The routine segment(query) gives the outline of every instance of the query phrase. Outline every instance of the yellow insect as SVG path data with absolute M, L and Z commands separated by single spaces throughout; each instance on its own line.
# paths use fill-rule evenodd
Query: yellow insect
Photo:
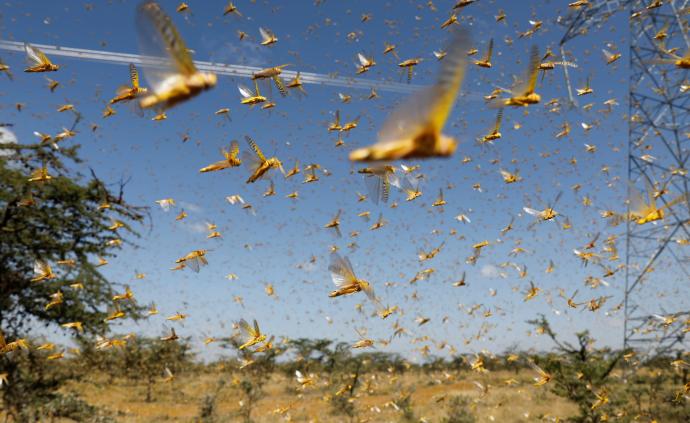
M 509 184 L 521 181 L 522 177 L 516 172 L 515 173 L 511 173 L 502 169 L 501 168 L 500 172 L 505 183 Z
M 32 172 L 28 181 L 31 182 L 46 182 L 51 180 L 52 176 L 48 172 L 46 164 L 44 163 L 41 168 L 39 168 L 33 171 Z
M 299 160 L 296 160 L 293 168 L 287 171 L 287 173 L 285 175 L 285 179 L 287 179 L 291 177 L 300 173 L 301 171 Z
M 238 349 L 242 350 L 262 342 L 266 340 L 266 335 L 261 333 L 259 326 L 256 320 L 253 320 L 253 327 L 248 324 L 246 320 L 242 319 L 239 322 L 239 326 L 243 333 L 245 339 L 243 344 Z
M 34 265 L 34 272 L 36 276 L 30 280 L 33 282 L 40 282 L 46 280 L 50 280 L 58 277 L 54 274 L 50 265 L 44 261 L 40 260 L 35 260 Z
M 455 287 L 459 287 L 466 286 L 466 273 L 464 270 L 463 273 L 461 277 L 458 281 L 454 282 L 453 285 Z
M 129 286 L 125 285 L 125 293 L 121 294 L 113 295 L 112 299 L 114 302 L 127 300 L 130 301 L 134 301 L 134 295 Z
M 351 121 L 344 123 L 339 130 L 341 132 L 348 132 L 351 130 L 356 128 L 359 122 L 360 117 L 359 116 L 357 117 Z
M 340 231 L 340 216 L 342 212 L 342 210 L 338 210 L 338 211 L 335 217 L 325 225 L 324 224 L 324 228 L 331 228 L 335 229 L 336 233 L 340 238 L 342 235 Z
M 445 157 L 454 154 L 458 142 L 451 137 L 442 134 L 441 131 L 451 111 L 464 76 L 467 60 L 464 53 L 469 43 L 469 38 L 466 32 L 458 31 L 450 44 L 447 58 L 443 61 L 440 73 L 436 84 L 422 92 L 414 95 L 391 114 L 379 134 L 379 142 L 371 146 L 354 150 L 350 155 L 350 160 L 361 161 L 393 160 L 406 158 Z
M 146 313 L 147 318 L 149 316 L 160 314 L 157 308 L 155 303 L 152 303 Z
M 241 165 L 242 161 L 238 158 L 239 150 L 239 145 L 237 141 L 233 140 L 230 145 L 230 149 L 229 151 L 224 148 L 220 151 L 224 157 L 224 160 L 219 161 L 202 168 L 199 171 L 202 173 L 218 171 L 232 167 L 236 167 Z
M 611 64 L 618 60 L 622 56 L 621 53 L 613 53 L 605 49 L 602 49 L 603 54 L 604 54 L 607 65 Z
M 229 1 L 228 5 L 226 5 L 226 6 L 223 13 L 224 16 L 232 13 L 238 15 L 236 16 L 242 17 L 242 15 L 238 10 L 236 6 L 234 5 L 232 1 Z
M 174 329 L 175 328 L 171 328 L 171 332 L 170 335 L 166 336 L 160 338 L 160 340 L 165 342 L 170 341 L 174 341 L 178 339 L 179 339 L 179 337 L 176 333 Z
M 588 77 L 586 81 L 585 87 L 576 89 L 577 96 L 582 96 L 586 95 L 594 93 L 593 92 L 593 90 L 590 85 L 590 81 L 591 77 Z
M 120 319 L 124 318 L 126 316 L 124 312 L 119 309 L 119 306 L 116 302 L 115 306 L 115 310 L 104 319 L 105 323 L 113 320 Z
M 47 303 L 44 307 L 44 310 L 47 311 L 54 307 L 59 305 L 63 303 L 64 301 L 64 294 L 60 291 L 58 289 L 58 291 L 50 295 L 51 299 L 51 301 Z
M 493 141 L 502 137 L 502 135 L 500 131 L 500 127 L 502 122 L 503 114 L 503 109 L 500 109 L 497 114 L 495 123 L 493 129 L 489 133 L 485 135 L 479 140 L 479 144 L 493 143 Z
M 524 301 L 527 301 L 532 299 L 537 296 L 541 289 L 534 285 L 534 284 L 531 280 L 530 283 L 530 288 L 526 291 L 524 299 Z
M 497 22 L 504 21 L 505 23 L 506 15 L 506 14 L 504 10 L 499 8 L 498 15 L 495 16 L 495 21 Z
M 342 257 L 336 252 L 332 252 L 328 269 L 331 273 L 332 280 L 337 289 L 329 293 L 329 297 L 333 298 L 338 296 L 349 295 L 362 291 L 366 294 L 369 299 L 376 304 L 379 304 L 372 287 L 370 283 L 362 279 L 357 278 L 353 270 L 351 263 L 347 257 Z
M 196 69 L 186 46 L 170 18 L 155 1 L 146 1 L 139 6 L 137 16 L 137 26 L 140 48 L 143 54 L 147 56 L 154 56 L 148 59 L 154 61 L 150 67 L 145 67 L 145 73 L 150 85 L 153 89 L 153 93 L 142 98 L 139 103 L 142 108 L 160 107 L 169 108 L 215 86 L 217 79 L 216 75 L 212 73 L 200 72 Z M 161 65 L 165 65 L 165 69 L 161 69 Z
M 373 57 L 365 57 L 362 53 L 358 53 L 357 56 L 359 63 L 358 65 L 356 64 L 357 71 L 356 72 L 357 74 L 361 74 L 366 72 L 372 67 L 376 65 Z
M 307 386 L 315 384 L 313 374 L 308 377 L 304 376 L 299 370 L 295 370 L 295 377 L 296 381 L 300 384 L 300 387 L 304 389 Z
M 502 99 L 497 103 L 499 107 L 506 106 L 527 106 L 539 103 L 541 99 L 541 96 L 535 92 L 540 63 L 539 56 L 539 52 L 536 45 L 531 48 L 529 65 L 525 76 L 525 80 L 522 85 L 515 90 L 508 91 L 514 96 L 506 99 Z
M 394 57 L 398 58 L 398 56 L 396 50 L 396 45 L 394 44 L 390 44 L 386 42 L 384 42 L 384 49 L 383 53 L 384 55 L 390 53 L 391 53 L 395 56 Z
M 284 64 L 277 66 L 263 69 L 252 74 L 251 79 L 255 81 L 261 79 L 271 79 L 274 83 L 283 97 L 287 97 L 287 92 L 286 87 L 284 82 L 280 76 L 283 68 L 289 66 L 289 64 Z
M 255 352 L 264 352 L 273 348 L 273 342 L 275 338 L 275 336 L 271 336 L 269 339 L 264 342 L 264 344 L 258 346 L 255 350 Z
M 661 59 L 653 60 L 652 63 L 665 64 L 672 64 L 681 69 L 690 69 L 690 49 L 682 57 L 675 54 L 670 51 L 666 51 L 666 54 L 670 55 L 673 59 Z
M 177 312 L 173 315 L 166 318 L 166 320 L 173 321 L 178 321 L 186 319 L 188 316 L 189 315 Z
M 321 168 L 319 164 L 310 164 L 305 167 L 305 177 L 302 183 L 311 183 L 315 182 L 319 180 L 319 178 L 316 173 L 316 170 Z M 325 169 L 324 172 L 326 172 Z
M 686 195 L 681 195 L 671 201 L 667 202 L 661 207 L 657 207 L 653 188 L 649 181 L 645 178 L 645 182 L 647 193 L 647 199 L 645 200 L 642 194 L 632 185 L 629 186 L 630 204 L 629 219 L 640 225 L 665 219 L 665 210 L 683 201 L 687 201 Z
M 411 58 L 413 59 L 408 59 L 403 61 L 398 64 L 399 68 L 406 69 L 407 75 L 407 82 L 410 83 L 414 72 L 414 67 L 421 63 L 422 59 L 420 58 Z
M 374 342 L 372 339 L 366 338 L 366 333 L 362 332 L 363 331 L 356 330 L 360 338 L 360 340 L 359 340 L 352 345 L 353 350 L 354 349 L 365 348 L 369 348 L 374 346 Z
M 172 198 L 167 198 L 163 199 L 154 201 L 166 212 L 176 205 L 175 200 Z
M 574 301 L 575 296 L 578 294 L 578 290 L 575 290 L 573 294 L 568 298 L 565 298 L 565 296 L 561 291 L 560 295 L 564 298 L 566 299 L 567 305 L 571 308 L 576 309 L 584 303 L 579 303 L 579 304 Z
M 563 192 L 559 192 L 552 204 L 547 206 L 544 210 L 539 211 L 528 207 L 523 207 L 523 210 L 527 213 L 531 215 L 536 216 L 539 220 L 543 221 L 547 221 L 555 219 L 556 217 L 560 215 L 554 208 L 556 204 L 559 200 Z
M 58 81 L 46 77 L 46 79 L 48 82 L 48 89 L 49 89 L 51 93 L 56 91 L 55 90 L 60 86 L 60 83 Z M 2 62 L 0 62 L 0 72 L 2 69 Z
M 528 359 L 528 363 L 532 369 L 536 371 L 540 376 L 534 378 L 535 381 L 534 386 L 541 386 L 547 383 L 551 380 L 552 376 L 546 372 L 533 361 Z
M 439 190 L 439 195 L 432 204 L 432 207 L 441 207 L 447 204 L 447 203 L 444 197 L 443 190 L 441 187 Z
M 442 23 L 441 22 L 440 28 L 443 29 L 444 29 L 454 24 L 458 24 L 457 14 L 456 13 L 452 13 L 448 19 Z
M 43 52 L 27 43 L 26 42 L 24 46 L 27 57 L 27 61 L 29 62 L 30 66 L 23 71 L 32 73 L 39 72 L 50 72 L 59 70 L 59 65 L 53 64 L 47 56 Z
M 383 217 L 383 213 L 380 213 L 379 217 L 376 222 L 372 225 L 371 225 L 369 229 L 372 230 L 376 230 L 382 228 L 387 222 Z
M 269 46 L 274 44 L 277 43 L 278 39 L 275 34 L 271 31 L 260 27 L 259 30 L 262 40 L 260 44 L 264 46 Z
M 390 195 L 390 186 L 400 187 L 401 182 L 396 174 L 396 170 L 393 166 L 387 165 L 378 165 L 376 166 L 363 168 L 358 170 L 358 173 L 365 175 L 365 182 L 369 193 L 369 197 L 376 205 L 381 200 L 386 203 Z
M 255 152 L 256 158 L 246 151 L 243 155 L 243 160 L 247 165 L 251 173 L 251 174 L 245 183 L 253 183 L 265 176 L 270 169 L 277 168 L 285 175 L 284 169 L 280 160 L 276 157 L 266 158 L 261 150 L 251 137 L 245 135 L 245 138 L 250 147 Z
M 270 181 L 270 184 L 266 191 L 263 194 L 264 197 L 274 196 L 276 194 L 275 187 L 275 183 L 272 181 Z
M 412 201 L 418 198 L 423 194 L 419 187 L 419 179 L 411 177 L 411 175 L 407 175 L 400 179 L 400 187 L 402 191 L 406 194 L 406 201 Z
M 13 80 L 13 76 L 11 71 L 10 70 L 10 66 L 6 64 L 0 59 L 0 72 L 5 72 L 9 79 L 12 80 Z M 52 87 L 51 92 L 55 90 Z
M 49 342 L 40 345 L 36 347 L 36 350 L 41 351 L 49 351 L 54 349 L 55 348 L 55 344 Z
M 377 313 L 380 318 L 385 319 L 397 311 L 399 307 L 397 306 L 394 306 L 390 307 L 383 307 L 379 309 Z
M 0 354 L 2 354 L 14 351 L 20 348 L 25 350 L 29 350 L 29 345 L 25 339 L 17 339 L 14 341 L 8 343 L 5 338 L 2 332 L 0 330 Z
M 117 92 L 116 97 L 110 100 L 110 104 L 115 104 L 119 102 L 132 100 L 138 96 L 147 92 L 147 89 L 140 86 L 139 80 L 139 76 L 138 71 L 134 64 L 130 63 L 129 68 L 130 73 L 131 87 L 127 86 L 120 87 Z
M 306 91 L 303 86 L 303 84 L 301 78 L 301 74 L 299 71 L 291 81 L 289 81 L 285 88 L 292 89 L 297 89 L 298 93 L 306 96 L 307 95 Z
M 454 6 L 453 7 L 454 11 L 456 9 L 460 9 L 468 6 L 471 4 L 475 3 L 477 0 L 458 0 Z
M 494 42 L 492 37 L 489 42 L 488 49 L 486 54 L 482 59 L 474 61 L 474 64 L 480 67 L 487 68 L 491 68 L 492 66 L 491 60 L 493 49 Z
M 84 331 L 82 322 L 77 321 L 75 322 L 70 322 L 62 324 L 61 326 L 65 328 L 69 328 L 76 329 L 78 332 L 83 333 Z
M 253 92 L 247 87 L 242 85 L 238 85 L 238 89 L 242 97 L 241 104 L 249 105 L 251 109 L 257 104 L 263 103 L 267 101 L 267 98 L 261 94 L 259 88 L 257 80 L 254 80 L 255 91 Z
M 192 269 L 194 272 L 198 273 L 201 266 L 209 265 L 205 255 L 208 250 L 194 250 L 185 256 L 176 260 L 176 263 L 185 265 Z

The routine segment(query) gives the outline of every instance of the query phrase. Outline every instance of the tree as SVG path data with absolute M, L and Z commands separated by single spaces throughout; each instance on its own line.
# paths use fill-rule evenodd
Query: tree
M 617 404 L 610 403 L 609 394 L 609 383 L 612 372 L 625 353 L 621 351 L 613 352 L 608 349 L 597 349 L 593 347 L 594 340 L 587 331 L 576 333 L 578 343 L 575 345 L 559 340 L 545 316 L 541 314 L 539 319 L 531 320 L 527 322 L 536 326 L 540 332 L 547 335 L 554 343 L 559 354 L 555 357 L 547 356 L 544 363 L 538 363 L 548 373 L 552 376 L 552 380 L 548 383 L 553 393 L 559 396 L 567 398 L 577 404 L 580 413 L 578 417 L 570 419 L 576 422 L 596 422 L 605 421 L 607 413 Z
M 121 350 L 120 365 L 115 369 L 121 369 L 122 375 L 134 380 L 143 380 L 146 385 L 146 393 L 145 402 L 153 402 L 153 387 L 156 382 L 161 380 L 167 368 L 174 375 L 178 374 L 185 367 L 191 363 L 192 357 L 190 352 L 191 348 L 189 341 L 181 338 L 174 341 L 165 341 L 155 338 L 138 337 L 133 340 L 127 342 L 126 346 Z
M 262 352 L 256 352 L 249 349 L 240 349 L 241 343 L 237 337 L 224 338 L 222 347 L 231 349 L 235 351 L 238 357 L 244 364 L 236 370 L 230 366 L 227 368 L 233 372 L 233 385 L 238 387 L 240 392 L 241 397 L 239 415 L 245 423 L 252 423 L 252 413 L 256 405 L 266 394 L 264 387 L 271 377 L 276 368 L 276 359 L 283 351 L 275 347 L 267 348 Z M 215 394 L 217 396 L 220 390 L 217 390 Z
M 98 178 L 92 169 L 88 177 L 74 170 L 81 161 L 78 156 L 79 145 L 54 147 L 58 141 L 64 142 L 66 130 L 61 140 L 58 136 L 36 144 L 4 143 L 0 155 L 0 329 L 7 344 L 26 337 L 29 325 L 34 328 L 40 323 L 47 327 L 79 322 L 85 334 L 105 333 L 108 324 L 104 319 L 116 287 L 98 270 L 104 261 L 115 255 L 122 244 L 131 243 L 127 238 L 138 235 L 131 225 L 143 220 L 146 209 L 127 204 L 123 194 L 126 183 L 122 180 L 114 190 Z M 0 356 L 0 371 L 8 374 L 9 385 L 1 392 L 11 415 L 26 406 L 27 395 L 12 395 L 12 387 L 21 384 L 22 373 L 18 366 L 18 355 L 27 354 L 20 349 L 12 352 L 3 347 Z M 131 318 L 139 317 L 139 309 L 132 301 L 123 303 L 121 309 Z M 37 266 L 43 278 L 35 278 Z M 121 233 L 129 234 L 122 240 Z

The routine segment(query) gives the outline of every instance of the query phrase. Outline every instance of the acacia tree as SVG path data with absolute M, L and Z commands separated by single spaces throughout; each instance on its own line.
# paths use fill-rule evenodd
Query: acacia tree
M 545 316 L 541 314 L 538 319 L 528 321 L 551 339 L 555 345 L 558 355 L 548 355 L 539 360 L 544 362 L 539 364 L 554 377 L 549 383 L 553 393 L 570 400 L 577 404 L 580 416 L 572 417 L 568 421 L 587 423 L 594 423 L 606 420 L 607 413 L 611 412 L 615 406 L 622 406 L 622 400 L 618 397 L 611 394 L 611 400 L 608 399 L 608 392 L 611 388 L 610 384 L 613 378 L 612 373 L 623 356 L 623 351 L 614 352 L 607 348 L 598 349 L 593 347 L 594 340 L 587 331 L 576 333 L 577 345 L 573 345 L 568 342 L 559 340 Z
M 81 322 L 85 334 L 103 333 L 107 330 L 105 318 L 115 287 L 99 270 L 98 257 L 106 259 L 116 254 L 118 248 L 138 233 L 131 225 L 144 219 L 146 209 L 128 204 L 124 198 L 124 181 L 113 187 L 100 180 L 92 170 L 88 176 L 74 170 L 81 161 L 78 156 L 79 145 L 55 149 L 50 143 L 24 144 L 10 142 L 2 144 L 0 152 L 0 330 L 8 343 L 29 336 L 30 329 L 40 326 L 53 327 L 70 322 Z M 17 355 L 26 353 L 20 350 L 10 351 L 5 347 L 0 355 L 0 373 L 7 373 L 9 384 L 2 390 L 6 409 L 17 417 L 18 411 L 30 406 L 31 384 L 18 383 L 21 376 Z M 36 260 L 49 264 L 52 270 L 51 277 L 41 281 L 32 281 Z M 123 309 L 131 319 L 139 317 L 139 310 L 134 304 L 124 304 Z M 27 392 L 22 396 L 10 391 L 22 385 Z M 51 388 L 52 396 L 59 395 Z M 31 364 L 36 360 L 22 360 Z

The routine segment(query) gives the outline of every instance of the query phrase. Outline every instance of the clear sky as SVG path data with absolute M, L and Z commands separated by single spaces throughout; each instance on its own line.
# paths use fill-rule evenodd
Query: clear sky
M 23 54 L 2 52 L 0 57 L 14 69 L 15 81 L 0 78 L 0 117 L 13 124 L 20 142 L 34 141 L 32 131 L 55 133 L 71 123 L 70 113 L 56 113 L 60 104 L 71 103 L 85 116 L 73 141 L 82 145 L 83 159 L 106 181 L 130 180 L 126 192 L 131 203 L 151 206 L 152 228 L 142 228 L 137 248 L 125 247 L 103 270 L 113 281 L 130 284 L 139 303 L 156 302 L 161 314 L 141 323 L 115 323 L 114 332 L 136 331 L 155 335 L 174 325 L 181 336 L 192 336 L 199 346 L 203 335 L 226 336 L 238 318 L 256 318 L 266 333 L 291 337 L 325 337 L 352 342 L 358 338 L 354 328 L 366 328 L 373 339 L 388 339 L 397 320 L 411 333 L 383 349 L 419 358 L 419 346 L 444 340 L 462 352 L 499 351 L 515 343 L 524 348 L 545 348 L 549 344 L 533 335 L 525 321 L 545 312 L 565 334 L 589 328 L 602 344 L 622 345 L 622 311 L 606 313 L 622 301 L 624 270 L 607 280 L 611 285 L 594 290 L 583 283 L 587 276 L 602 277 L 600 266 L 582 267 L 572 250 L 583 246 L 600 230 L 599 252 L 607 235 L 619 235 L 620 257 L 624 260 L 624 227 L 610 228 L 598 213 L 606 208 L 623 212 L 626 181 L 628 24 L 625 14 L 616 15 L 606 25 L 568 43 L 567 49 L 578 68 L 570 70 L 574 87 L 583 87 L 590 76 L 594 94 L 578 99 L 580 107 L 568 108 L 562 68 L 549 72 L 537 88 L 543 103 L 526 109 L 506 109 L 501 138 L 492 146 L 478 146 L 475 140 L 490 131 L 497 113 L 481 99 L 496 86 L 511 86 L 513 75 L 523 76 L 533 43 L 543 52 L 550 46 L 558 56 L 558 43 L 565 30 L 554 21 L 567 12 L 567 1 L 480 1 L 460 11 L 461 26 L 469 29 L 480 56 L 493 36 L 495 44 L 491 70 L 470 65 L 462 92 L 444 131 L 461 141 L 454 157 L 406 163 L 421 165 L 423 196 L 408 204 L 401 192 L 394 192 L 389 204 L 358 203 L 356 192 L 366 193 L 364 180 L 347 158 L 350 149 L 372 143 L 386 116 L 404 96 L 381 91 L 377 100 L 366 100 L 369 91 L 309 85 L 307 98 L 282 98 L 272 89 L 278 107 L 269 112 L 240 105 L 237 84 L 248 81 L 221 76 L 215 89 L 169 111 L 167 120 L 159 122 L 137 116 L 128 106 L 117 105 L 115 117 L 101 118 L 106 103 L 129 78 L 125 66 L 55 57 L 61 71 L 48 75 L 62 84 L 51 94 L 43 74 L 23 74 Z M 322 1 L 235 1 L 243 17 L 221 16 L 225 2 L 190 0 L 188 13 L 175 13 L 178 1 L 162 1 L 196 59 L 264 67 L 289 63 L 292 70 L 355 76 L 356 53 L 372 54 L 378 64 L 362 77 L 377 80 L 404 81 L 394 57 L 382 54 L 385 42 L 395 43 L 401 59 L 423 57 L 412 80 L 417 84 L 433 83 L 438 65 L 431 51 L 444 48 L 449 32 L 438 27 L 448 16 L 454 2 L 437 0 L 435 12 L 423 1 Z M 0 23 L 2 39 L 136 54 L 135 1 L 91 2 L 12 1 L 4 1 Z M 303 173 L 287 180 L 275 174 L 276 197 L 262 198 L 268 183 L 244 184 L 248 175 L 245 167 L 200 175 L 198 169 L 221 158 L 219 149 L 237 138 L 245 151 L 244 134 L 250 134 L 267 154 L 276 154 L 286 165 L 317 163 L 332 173 L 314 184 L 302 184 Z M 327 296 L 333 288 L 327 268 L 330 245 L 338 245 L 351 260 L 358 276 L 370 281 L 385 304 L 398 305 L 402 311 L 384 320 L 371 316 L 372 306 L 362 294 L 332 299 Z M 570 219 L 573 228 L 565 231 L 551 221 L 531 226 L 535 219 L 521 211 L 525 205 L 540 210 L 562 190 L 563 196 L 556 208 Z M 209 264 L 198 273 L 169 271 L 176 259 L 195 249 L 208 249 Z M 558 287 L 571 294 L 577 289 L 580 303 L 603 295 L 612 296 L 599 312 L 569 310 L 558 294 Z M 360 115 L 360 125 L 344 137 L 346 146 L 335 148 L 336 136 L 325 129 L 337 109 L 345 121 Z M 280 39 L 272 48 L 257 45 L 259 26 L 270 28 Z M 374 220 L 381 211 L 388 224 L 376 232 L 357 214 L 367 209 Z M 226 195 L 239 194 L 256 208 L 255 216 L 225 201 Z M 464 263 L 475 242 L 490 241 L 475 266 Z M 342 208 L 341 239 L 322 227 Z M 506 186 L 498 169 L 519 171 L 523 181 Z M 421 264 L 416 255 L 446 242 L 437 257 Z M 154 202 L 167 196 L 176 199 L 178 207 L 165 214 Z M 623 58 L 607 67 L 601 49 L 621 51 Z M 206 240 L 205 221 L 217 224 L 223 238 Z M 543 20 L 543 27 L 528 39 L 517 35 L 530 28 L 529 20 Z M 529 302 L 522 301 L 530 280 L 543 291 Z M 428 279 L 409 284 L 416 272 L 432 267 L 437 271 Z M 498 267 L 506 261 L 528 266 L 528 277 L 521 279 L 514 267 Z M 430 206 L 443 187 L 447 203 L 442 212 Z M 566 120 L 572 127 L 571 136 L 557 140 L 554 136 Z M 561 99 L 561 113 L 550 112 L 544 103 L 554 98 Z M 182 324 L 163 320 L 177 311 L 190 315 Z M 222 107 L 230 107 L 232 122 L 213 114 Z M 603 102 L 613 97 L 620 104 L 606 115 Z M 514 230 L 502 237 L 499 231 L 515 217 Z M 502 7 L 507 14 L 506 23 L 495 23 L 494 17 Z M 273 284 L 277 298 L 269 298 L 263 291 L 266 283 Z M 451 286 L 466 271 L 467 287 Z M 340 103 L 338 92 L 353 95 L 350 104 Z M 468 214 L 472 223 L 464 224 L 454 219 L 460 213 Z M 430 323 L 417 328 L 415 317 L 431 317 Z M 518 245 L 527 251 L 512 258 L 508 253 Z M 237 30 L 246 31 L 252 39 L 238 41 Z M 477 303 L 483 305 L 472 317 L 465 311 Z M 182 208 L 190 215 L 181 222 L 174 219 Z M 586 153 L 584 143 L 597 146 L 596 153 Z M 555 263 L 554 273 L 544 273 L 550 259 Z M 135 270 L 146 274 L 145 280 L 134 280 Z M 425 336 L 430 340 L 411 344 L 413 338 Z M 17 101 L 26 104 L 22 112 L 15 111 Z M 570 187 L 578 182 L 583 187 L 577 194 Z M 237 273 L 239 280 L 227 280 L 227 273 Z M 364 303 L 364 313 L 356 312 L 355 304 Z M 371 20 L 361 23 L 363 13 L 371 14 Z M 284 197 L 298 190 L 298 200 Z M 585 132 L 580 123 L 595 125 Z M 585 195 L 593 205 L 582 206 Z M 241 295 L 243 306 L 232 300 Z M 669 274 L 669 284 L 679 276 Z

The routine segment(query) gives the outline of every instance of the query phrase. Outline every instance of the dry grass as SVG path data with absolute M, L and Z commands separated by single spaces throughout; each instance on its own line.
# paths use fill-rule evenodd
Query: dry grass
M 547 387 L 532 386 L 531 374 L 527 372 L 516 374 L 504 371 L 481 374 L 462 372 L 449 378 L 442 374 L 408 373 L 394 380 L 388 374 L 368 374 L 363 377 L 354 402 L 360 421 L 383 422 L 399 421 L 401 414 L 389 403 L 397 398 L 401 390 L 412 392 L 412 404 L 415 416 L 438 422 L 446 413 L 448 400 L 457 395 L 467 396 L 472 401 L 471 408 L 478 421 L 514 422 L 529 421 L 544 415 L 564 417 L 576 413 L 574 404 L 550 394 Z M 91 381 L 69 384 L 65 390 L 77 393 L 90 403 L 108 408 L 117 415 L 116 420 L 126 422 L 179 421 L 194 421 L 198 417 L 201 402 L 205 395 L 214 392 L 221 377 L 228 381 L 218 395 L 216 405 L 217 421 L 238 421 L 241 395 L 239 388 L 233 385 L 233 376 L 227 373 L 179 374 L 174 381 L 167 383 L 158 382 L 153 388 L 153 402 L 145 402 L 146 386 L 122 379 L 111 381 L 105 377 L 95 376 Z M 266 387 L 266 395 L 255 407 L 251 417 L 257 422 L 273 422 L 282 420 L 274 411 L 282 407 L 290 407 L 288 412 L 293 421 L 347 421 L 347 417 L 334 415 L 326 396 L 337 390 L 320 382 L 301 391 L 295 381 L 275 373 Z M 490 386 L 488 395 L 482 396 L 472 381 L 477 381 Z M 507 386 L 504 381 L 511 378 L 517 379 L 518 385 Z M 381 412 L 372 411 L 377 406 Z

